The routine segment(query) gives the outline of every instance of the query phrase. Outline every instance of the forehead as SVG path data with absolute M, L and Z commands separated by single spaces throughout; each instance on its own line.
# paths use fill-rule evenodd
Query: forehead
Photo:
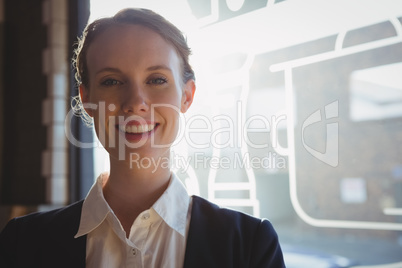
M 104 67 L 117 67 L 121 68 L 130 67 L 147 67 L 155 65 L 166 65 L 173 69 L 180 69 L 180 60 L 175 48 L 157 33 L 150 29 L 140 25 L 119 24 L 121 25 L 114 25 L 109 27 L 97 36 L 89 46 L 87 54 L 87 64 L 90 73 L 96 69 Z

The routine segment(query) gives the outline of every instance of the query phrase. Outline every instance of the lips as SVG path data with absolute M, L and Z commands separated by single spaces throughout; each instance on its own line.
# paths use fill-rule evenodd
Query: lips
M 159 125 L 160 124 L 155 122 L 142 119 L 140 120 L 135 120 L 125 121 L 115 125 L 116 129 L 122 137 L 131 144 L 135 144 L 138 146 L 142 146 L 155 132 Z
M 150 132 L 155 128 L 157 124 L 155 123 L 152 123 L 148 124 L 136 124 L 128 125 L 130 124 L 124 125 L 119 125 L 119 130 L 126 133 L 133 134 L 140 134 Z

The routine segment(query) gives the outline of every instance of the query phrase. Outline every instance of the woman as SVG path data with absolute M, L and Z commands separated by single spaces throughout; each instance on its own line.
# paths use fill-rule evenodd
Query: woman
M 189 197 L 184 187 L 169 169 L 170 146 L 177 136 L 179 113 L 185 113 L 192 103 L 195 91 L 195 74 L 188 62 L 190 51 L 182 34 L 176 27 L 154 12 L 142 9 L 127 9 L 121 11 L 113 17 L 98 20 L 87 26 L 76 52 L 76 75 L 79 85 L 80 97 L 87 121 L 92 119 L 98 137 L 110 155 L 110 173 L 101 174 L 85 199 L 66 208 L 43 213 L 38 213 L 11 220 L 0 236 L 0 267 L 255 267 L 284 267 L 282 255 L 277 236 L 270 223 L 235 211 L 220 208 L 197 196 Z

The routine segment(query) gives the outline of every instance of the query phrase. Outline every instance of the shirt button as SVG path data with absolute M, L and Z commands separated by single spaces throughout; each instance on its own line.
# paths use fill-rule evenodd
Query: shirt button
M 133 248 L 132 251 L 133 256 L 136 256 L 137 254 L 137 250 Z
M 142 218 L 144 220 L 146 220 L 150 218 L 150 215 L 147 213 L 143 215 Z

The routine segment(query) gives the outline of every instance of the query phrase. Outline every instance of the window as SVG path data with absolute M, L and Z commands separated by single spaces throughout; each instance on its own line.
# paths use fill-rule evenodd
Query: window
M 184 31 L 193 50 L 192 62 L 197 78 L 197 90 L 194 104 L 183 117 L 182 128 L 174 153 L 173 167 L 190 192 L 207 198 L 223 206 L 229 206 L 253 215 L 270 219 L 279 234 L 288 267 L 344 267 L 395 263 L 396 267 L 402 267 L 402 40 L 402 14 L 401 3 L 397 1 L 253 1 L 213 0 L 200 2 L 195 0 L 115 2 L 92 0 L 91 19 L 112 14 L 124 7 L 145 7 L 157 11 Z M 105 168 L 105 164 L 99 164 L 99 171 Z M 102 155 L 97 163 L 104 163 Z

